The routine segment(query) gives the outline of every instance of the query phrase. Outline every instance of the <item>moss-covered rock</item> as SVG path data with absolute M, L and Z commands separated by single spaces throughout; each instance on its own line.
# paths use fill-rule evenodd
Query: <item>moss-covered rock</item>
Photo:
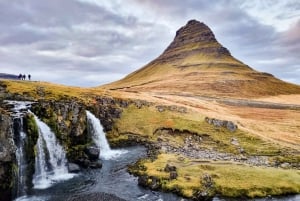
M 88 135 L 87 130 L 86 111 L 86 107 L 84 104 L 74 101 L 56 101 L 58 102 L 50 101 L 40 101 L 32 107 L 32 111 L 44 122 L 48 125 L 55 134 L 57 138 L 67 152 L 67 157 L 70 162 L 81 163 L 80 161 L 83 161 L 87 159 L 87 157 L 84 151 L 92 142 L 91 136 Z
M 27 135 L 27 137 L 25 143 L 25 149 L 27 165 L 27 170 L 26 174 L 27 180 L 26 178 L 27 184 L 25 184 L 29 187 L 31 187 L 33 186 L 32 182 L 32 178 L 34 173 L 35 163 L 36 149 L 35 149 L 39 134 L 38 127 L 35 121 L 34 116 L 30 113 L 28 113 L 24 118 L 24 130 L 26 131 Z

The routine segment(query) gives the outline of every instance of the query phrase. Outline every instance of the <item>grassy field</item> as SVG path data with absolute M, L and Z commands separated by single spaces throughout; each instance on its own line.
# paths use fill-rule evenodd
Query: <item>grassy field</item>
M 271 168 L 253 167 L 245 165 L 233 163 L 228 163 L 208 161 L 194 160 L 185 158 L 179 155 L 167 154 L 160 154 L 155 161 L 144 161 L 145 170 L 141 170 L 139 173 L 141 175 L 146 174 L 158 178 L 163 190 L 170 191 L 179 190 L 180 194 L 186 197 L 193 197 L 198 192 L 209 190 L 215 194 L 219 194 L 230 197 L 239 197 L 246 196 L 251 198 L 256 197 L 263 197 L 269 195 L 282 195 L 300 192 L 300 171 Z M 177 179 L 171 180 L 169 178 L 169 173 L 164 171 L 166 164 L 173 166 L 176 166 L 178 175 Z M 203 175 L 209 175 L 212 179 L 211 189 L 207 189 L 203 180 Z

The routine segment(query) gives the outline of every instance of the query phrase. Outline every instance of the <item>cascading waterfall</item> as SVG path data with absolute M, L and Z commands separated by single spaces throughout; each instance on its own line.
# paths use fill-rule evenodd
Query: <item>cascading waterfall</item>
M 38 139 L 36 147 L 36 152 L 37 150 L 35 161 L 35 173 L 33 179 L 34 188 L 38 189 L 42 189 L 47 188 L 57 181 L 69 179 L 73 177 L 73 174 L 69 174 L 68 172 L 66 154 L 62 146 L 58 142 L 55 135 L 45 123 L 40 120 L 34 115 L 35 120 L 38 127 L 39 133 Z
M 6 101 L 6 104 L 11 105 L 13 105 L 12 111 L 13 113 L 12 118 L 13 116 L 13 120 L 14 140 L 17 148 L 16 151 L 16 156 L 17 166 L 18 168 L 16 172 L 16 177 L 15 184 L 16 182 L 15 191 L 15 197 L 17 197 L 26 196 L 28 188 L 27 187 L 27 178 L 26 174 L 27 168 L 26 154 L 25 149 L 25 144 L 27 139 L 27 135 L 23 128 L 23 117 L 25 113 L 27 113 L 28 108 L 31 104 L 31 102 L 13 101 Z
M 91 112 L 87 111 L 86 111 L 89 128 L 89 132 L 91 133 L 93 140 L 97 147 L 100 148 L 100 157 L 106 160 L 112 159 L 116 158 L 122 154 L 126 153 L 128 151 L 122 150 L 113 150 L 111 149 L 107 140 L 104 131 L 103 133 L 103 128 L 101 124 L 99 119 L 94 116 Z

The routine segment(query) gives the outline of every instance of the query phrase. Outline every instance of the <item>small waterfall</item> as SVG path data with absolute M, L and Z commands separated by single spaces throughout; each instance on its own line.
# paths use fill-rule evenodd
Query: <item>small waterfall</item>
M 69 179 L 73 177 L 73 174 L 69 174 L 68 172 L 66 154 L 62 146 L 58 142 L 55 135 L 45 123 L 40 120 L 34 115 L 35 120 L 39 130 L 39 134 L 36 149 L 35 168 L 35 172 L 33 180 L 34 188 L 38 189 L 42 189 L 47 188 L 57 181 Z
M 5 103 L 13 106 L 12 110 L 14 138 L 15 143 L 17 148 L 16 151 L 16 156 L 17 166 L 18 168 L 16 174 L 15 185 L 16 183 L 15 190 L 15 197 L 17 197 L 26 196 L 27 194 L 28 187 L 27 186 L 27 175 L 26 177 L 27 165 L 25 148 L 25 144 L 27 139 L 27 135 L 25 131 L 24 132 L 23 121 L 23 117 L 27 112 L 29 106 L 30 108 L 31 102 L 13 101 L 6 101 Z
M 91 133 L 93 140 L 96 145 L 96 146 L 100 148 L 100 157 L 107 160 L 115 158 L 127 152 L 128 151 L 122 150 L 113 150 L 111 149 L 107 140 L 104 131 L 103 133 L 103 128 L 101 124 L 99 119 L 94 116 L 91 112 L 87 111 L 86 111 L 88 123 L 90 126 L 89 125 L 89 130 Z

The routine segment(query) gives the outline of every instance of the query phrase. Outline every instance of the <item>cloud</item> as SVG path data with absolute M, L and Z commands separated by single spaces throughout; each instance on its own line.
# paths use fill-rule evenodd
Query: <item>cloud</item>
M 31 73 L 35 79 L 82 86 L 94 86 L 114 81 L 121 78 L 144 65 L 162 53 L 175 36 L 175 32 L 190 19 L 196 19 L 204 22 L 211 27 L 219 41 L 232 52 L 233 56 L 256 69 L 273 73 L 280 78 L 300 83 L 299 60 L 300 41 L 299 34 L 300 29 L 299 10 L 299 3 L 293 0 L 276 2 L 271 4 L 258 1 L 240 1 L 214 0 L 210 1 L 198 0 L 159 0 L 155 1 L 145 0 L 113 1 L 91 0 L 53 0 L 49 1 L 31 0 L 18 0 L 4 1 L 0 0 L 0 58 L 0 71 L 4 73 Z

